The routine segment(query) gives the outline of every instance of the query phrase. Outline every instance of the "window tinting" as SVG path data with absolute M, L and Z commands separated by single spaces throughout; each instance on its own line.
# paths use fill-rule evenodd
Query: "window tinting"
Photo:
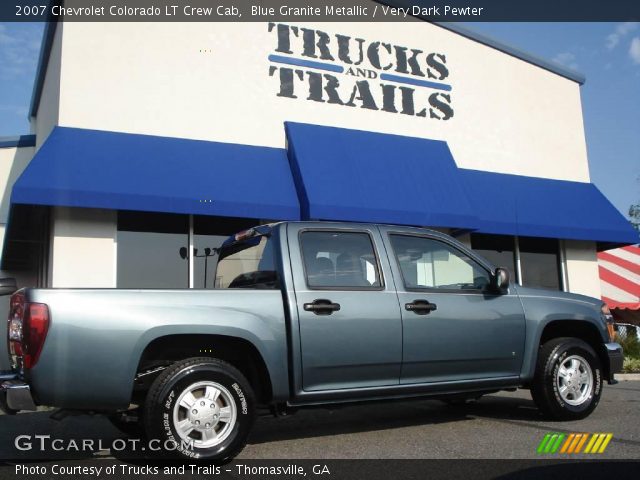
M 496 267 L 503 267 L 508 269 L 513 279 L 516 279 L 515 270 L 515 242 L 513 236 L 498 235 L 478 234 L 471 234 L 471 246 L 473 250 L 486 259 Z
M 398 235 L 391 235 L 391 243 L 402 273 L 406 288 L 436 288 L 454 290 L 482 290 L 486 288 L 490 280 L 489 273 L 467 255 L 443 242 L 425 237 Z
M 180 248 L 188 246 L 188 216 L 127 211 L 118 213 L 117 256 L 117 288 L 188 288 L 188 260 L 180 257 Z
M 380 288 L 382 284 L 374 251 L 370 236 L 366 233 L 353 232 L 323 231 L 310 231 L 301 233 L 301 244 L 308 287 L 323 287 L 334 288 L 339 287 L 363 289 L 372 288 Z
M 559 247 L 559 242 L 555 239 L 548 239 L 528 237 L 519 237 L 520 256 L 522 275 L 521 283 L 525 286 L 549 288 L 549 289 L 560 290 Z
M 216 288 L 245 288 L 278 289 L 279 285 L 275 264 L 273 243 L 265 236 L 248 239 L 243 242 L 226 247 L 221 251 L 216 272 Z
M 194 216 L 193 220 L 194 228 L 193 247 L 194 245 L 194 260 L 193 264 L 194 270 L 194 288 L 203 288 L 212 289 L 216 287 L 216 279 L 215 274 L 219 256 L 215 252 L 229 236 L 241 231 L 248 229 L 259 224 L 257 219 L 226 218 L 206 216 Z

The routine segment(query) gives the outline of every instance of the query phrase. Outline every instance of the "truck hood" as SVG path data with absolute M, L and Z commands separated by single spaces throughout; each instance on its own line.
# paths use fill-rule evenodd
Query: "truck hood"
M 596 310 L 600 311 L 601 305 L 603 304 L 602 300 L 592 297 L 584 295 L 553 290 L 541 288 L 537 288 L 517 286 L 517 291 L 520 296 L 540 297 L 577 303 L 592 305 Z

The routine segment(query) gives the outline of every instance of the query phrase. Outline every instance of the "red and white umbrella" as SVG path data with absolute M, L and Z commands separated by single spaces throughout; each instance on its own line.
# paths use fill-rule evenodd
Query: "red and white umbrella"
M 599 274 L 601 282 L 602 300 L 608 305 L 615 317 L 625 317 L 624 320 L 631 320 L 631 317 L 637 317 L 640 312 L 640 246 L 627 246 L 621 248 L 605 251 L 598 253 Z

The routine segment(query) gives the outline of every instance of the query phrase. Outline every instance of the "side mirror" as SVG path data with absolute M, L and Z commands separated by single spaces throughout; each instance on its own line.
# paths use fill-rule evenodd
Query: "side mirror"
M 506 268 L 498 267 L 495 271 L 492 280 L 492 284 L 495 290 L 501 291 L 508 289 L 510 282 L 510 278 L 509 272 Z
M 2 278 L 0 281 L 0 296 L 12 295 L 16 291 L 18 290 L 17 285 L 15 278 Z

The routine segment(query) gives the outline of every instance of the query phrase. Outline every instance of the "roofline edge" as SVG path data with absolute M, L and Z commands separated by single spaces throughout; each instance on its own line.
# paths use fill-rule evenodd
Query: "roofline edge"
M 436 25 L 487 46 L 519 59 L 550 72 L 561 76 L 582 85 L 586 82 L 585 74 L 526 52 L 516 47 L 504 43 L 484 34 L 479 33 L 457 23 L 449 22 L 432 22 Z
M 35 146 L 36 142 L 36 135 L 30 134 L 25 135 L 11 136 L 4 137 L 0 137 L 0 148 L 26 147 L 31 147 Z

